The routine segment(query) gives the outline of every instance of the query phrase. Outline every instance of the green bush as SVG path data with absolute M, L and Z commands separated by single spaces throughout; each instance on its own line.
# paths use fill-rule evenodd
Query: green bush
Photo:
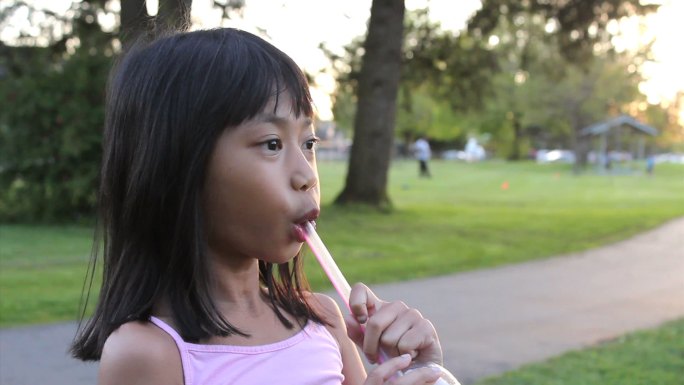
M 8 53 L 0 64 L 4 77 L 0 82 L 0 187 L 0 222 L 75 221 L 91 217 L 96 199 L 97 176 L 101 154 L 101 140 L 104 115 L 105 84 L 112 58 L 100 50 L 81 47 L 70 55 L 54 53 L 54 47 L 42 48 L 12 47 L 5 46 L 1 48 Z

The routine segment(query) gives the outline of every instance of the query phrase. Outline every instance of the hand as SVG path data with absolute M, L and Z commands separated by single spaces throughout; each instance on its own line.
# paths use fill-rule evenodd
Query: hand
M 427 367 L 412 370 L 405 374 L 397 377 L 397 372 L 406 369 L 411 362 L 411 357 L 408 353 L 401 356 L 390 359 L 374 368 L 369 374 L 363 385 L 379 385 L 383 384 L 402 385 L 423 385 L 434 384 L 440 377 L 440 373 Z
M 356 284 L 352 289 L 349 301 L 352 314 L 345 318 L 349 337 L 358 345 L 371 363 L 377 363 L 380 356 L 380 348 L 390 358 L 407 354 L 416 362 L 424 363 L 431 362 L 443 365 L 442 351 L 437 334 L 431 322 L 423 317 L 418 310 L 410 308 L 401 301 L 389 302 L 380 300 L 368 287 L 362 284 Z

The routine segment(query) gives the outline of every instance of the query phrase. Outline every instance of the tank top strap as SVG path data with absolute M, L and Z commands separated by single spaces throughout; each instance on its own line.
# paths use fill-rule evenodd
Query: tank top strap
M 192 377 L 192 371 L 189 354 L 186 343 L 177 331 L 160 319 L 150 315 L 150 321 L 169 335 L 174 340 L 180 354 L 183 373 L 184 381 L 184 385 L 193 385 Z

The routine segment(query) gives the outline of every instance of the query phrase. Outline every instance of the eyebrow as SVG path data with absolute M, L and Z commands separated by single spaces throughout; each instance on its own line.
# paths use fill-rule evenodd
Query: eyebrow
M 268 123 L 272 123 L 280 127 L 286 126 L 288 122 L 288 119 L 281 117 L 271 113 L 262 113 L 257 116 L 255 120 L 261 122 Z M 302 127 L 307 127 L 312 125 L 312 119 L 307 117 L 302 123 Z

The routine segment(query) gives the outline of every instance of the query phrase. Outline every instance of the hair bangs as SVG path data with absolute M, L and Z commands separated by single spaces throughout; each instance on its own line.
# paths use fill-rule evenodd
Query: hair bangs
M 296 116 L 304 115 L 308 117 L 313 117 L 313 104 L 308 82 L 303 72 L 291 58 L 272 45 L 265 45 L 261 39 L 251 34 L 238 30 L 222 30 L 222 34 L 234 35 L 221 37 L 221 53 L 217 55 L 218 67 L 223 69 L 211 86 L 218 90 L 221 96 L 217 98 L 217 107 L 226 112 L 223 127 L 234 127 L 261 114 L 272 102 L 276 109 L 283 95 L 288 95 L 292 104 L 291 108 Z

